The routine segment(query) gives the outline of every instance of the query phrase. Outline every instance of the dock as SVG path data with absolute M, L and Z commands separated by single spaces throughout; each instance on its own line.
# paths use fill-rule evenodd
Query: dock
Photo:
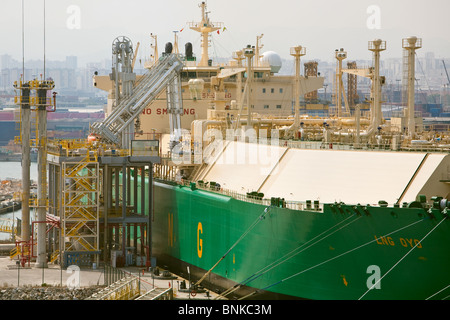
M 96 288 L 96 292 L 85 300 L 212 300 L 217 297 L 216 293 L 204 290 L 198 293 L 180 289 L 180 285 L 183 281 L 187 283 L 186 279 L 173 274 L 168 277 L 153 277 L 152 273 L 145 268 L 133 266 L 120 268 L 114 268 L 113 274 L 104 267 L 61 268 L 58 264 L 48 264 L 48 268 L 38 268 L 33 265 L 22 267 L 7 256 L 0 256 L 0 289 L 32 287 L 41 288 L 67 288 L 67 290 L 76 289 Z

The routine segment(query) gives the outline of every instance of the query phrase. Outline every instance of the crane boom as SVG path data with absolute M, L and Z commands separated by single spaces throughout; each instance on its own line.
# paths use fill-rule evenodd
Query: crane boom
M 445 62 L 443 59 L 442 62 L 444 66 L 444 70 L 445 70 L 448 81 L 449 86 L 450 84 L 450 77 L 449 77 L 445 63 Z

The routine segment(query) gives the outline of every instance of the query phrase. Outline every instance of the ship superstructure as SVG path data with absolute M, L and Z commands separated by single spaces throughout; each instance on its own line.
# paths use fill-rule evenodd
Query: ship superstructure
M 386 78 L 379 73 L 381 54 L 386 48 L 386 42 L 380 39 L 369 41 L 368 46 L 374 57 L 373 67 L 358 70 L 353 64 L 344 70 L 341 63 L 348 55 L 343 49 L 336 51 L 336 105 L 324 119 L 300 115 L 298 97 L 323 86 L 323 79 L 314 76 L 303 77 L 300 73 L 300 60 L 307 52 L 303 46 L 293 46 L 290 53 L 295 59 L 296 73 L 292 77 L 276 76 L 276 56 L 259 58 L 261 36 L 257 36 L 257 44 L 234 52 L 234 60 L 227 66 L 215 66 L 206 56 L 207 30 L 213 30 L 202 10 L 203 21 L 209 26 L 204 29 L 200 64 L 187 53 L 181 73 L 183 107 L 182 128 L 186 129 L 178 149 L 164 148 L 168 140 L 161 139 L 162 154 L 168 153 L 154 169 L 155 191 L 153 253 L 160 263 L 182 274 L 189 266 L 197 284 L 215 288 L 225 298 L 260 298 L 265 297 L 327 299 L 420 299 L 444 297 L 450 280 L 445 270 L 450 261 L 438 243 L 445 242 L 448 237 L 447 201 L 450 191 L 448 184 L 448 138 L 442 134 L 438 143 L 433 143 L 436 133 L 423 131 L 414 111 L 414 102 L 412 97 L 403 116 L 386 121 L 381 112 L 381 92 Z M 343 84 L 343 73 L 371 79 L 370 113 L 365 115 L 360 112 L 362 105 L 350 106 Z M 141 128 L 150 126 L 154 132 L 168 133 L 162 96 L 145 109 L 140 118 Z M 437 273 L 412 285 L 407 279 L 418 277 L 424 267 Z M 414 36 L 404 40 L 404 49 L 412 52 L 419 47 Z M 379 278 L 371 278 L 371 272 L 380 272 Z M 409 88 L 414 91 L 414 79 L 412 75 Z M 408 74 L 413 75 L 411 57 Z M 165 55 L 173 54 L 169 45 Z M 405 123 L 410 124 L 407 131 L 402 129 Z M 200 31 L 199 24 L 191 24 Z
M 121 36 L 112 44 L 118 57 L 111 78 L 94 76 L 94 85 L 110 93 L 106 120 L 92 124 L 93 135 L 82 143 L 55 141 L 48 145 L 50 168 L 50 195 L 53 213 L 65 227 L 53 238 L 64 252 L 64 264 L 75 255 L 115 262 L 133 257 L 145 258 L 147 266 L 165 265 L 172 271 L 191 275 L 194 292 L 200 285 L 215 290 L 225 299 L 279 298 L 330 299 L 448 299 L 450 281 L 448 248 L 450 229 L 448 218 L 450 186 L 448 143 L 444 134 L 436 144 L 436 132 L 422 132 L 415 118 L 413 98 L 400 122 L 411 124 L 405 133 L 394 118 L 389 122 L 382 118 L 380 93 L 385 79 L 379 73 L 380 53 L 386 49 L 386 43 L 378 38 L 368 42 L 368 49 L 374 53 L 374 67 L 342 69 L 345 50 L 336 50 L 338 99 L 344 98 L 327 118 L 314 118 L 299 114 L 299 96 L 322 87 L 324 78 L 300 75 L 300 59 L 307 53 L 302 45 L 293 46 L 290 52 L 296 62 L 296 75 L 277 77 L 276 55 L 259 57 L 261 35 L 255 46 L 249 45 L 235 52 L 229 66 L 214 65 L 207 54 L 208 34 L 222 25 L 212 23 L 202 2 L 202 21 L 189 26 L 202 33 L 202 56 L 198 64 L 188 45 L 185 55 L 180 55 L 176 46 L 167 45 L 164 53 L 149 64 L 146 75 L 133 77 L 132 41 Z M 370 114 L 351 113 L 343 87 L 342 75 L 344 71 L 371 79 Z M 413 51 L 422 45 L 417 38 L 409 37 L 404 43 L 405 50 Z M 410 90 L 414 90 L 413 57 L 409 60 Z M 264 113 L 264 108 L 270 111 L 273 103 L 282 111 Z
M 206 3 L 201 2 L 201 21 L 188 23 L 190 29 L 201 33 L 201 57 L 198 62 L 191 43 L 185 43 L 185 53 L 180 55 L 184 65 L 180 75 L 182 84 L 183 113 L 181 119 L 181 127 L 190 131 L 192 121 L 206 119 L 219 118 L 224 120 L 227 116 L 235 118 L 239 112 L 247 114 L 249 109 L 251 113 L 267 115 L 287 116 L 293 114 L 293 101 L 294 91 L 300 95 L 322 88 L 324 77 L 312 76 L 306 77 L 300 76 L 298 82 L 294 76 L 282 76 L 277 74 L 281 66 L 281 58 L 274 52 L 261 53 L 262 46 L 261 41 L 262 35 L 257 37 L 256 47 L 251 45 L 233 52 L 232 59 L 228 64 L 218 64 L 209 58 L 209 41 L 210 33 L 222 28 L 224 24 L 211 22 L 206 9 Z M 167 96 L 164 92 L 152 101 L 142 112 L 138 121 L 139 131 L 144 135 L 136 138 L 144 139 L 154 132 L 164 134 L 170 133 L 167 127 L 168 119 Z M 111 113 L 115 102 L 117 87 L 111 76 L 103 76 L 95 75 L 94 84 L 97 88 L 110 92 L 107 114 Z M 244 53 L 250 48 L 253 52 L 251 61 L 252 67 L 252 93 L 244 94 L 248 72 L 247 67 L 249 62 Z M 161 58 L 158 54 L 157 36 L 151 34 L 155 42 L 152 58 L 144 64 L 150 69 Z M 173 53 L 179 54 L 177 35 L 173 44 L 168 42 L 161 56 Z M 249 105 L 247 95 L 251 95 L 251 101 Z M 136 76 L 136 82 L 140 81 L 141 76 Z

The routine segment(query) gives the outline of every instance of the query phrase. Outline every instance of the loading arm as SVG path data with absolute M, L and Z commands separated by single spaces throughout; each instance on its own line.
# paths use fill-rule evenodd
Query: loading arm
M 102 121 L 98 121 L 92 124 L 91 129 L 92 134 L 99 136 L 105 141 L 113 144 L 120 145 L 122 131 L 137 118 L 149 104 L 153 102 L 164 89 L 167 89 L 167 106 L 170 119 L 170 125 L 172 140 L 175 140 L 180 131 L 180 117 L 183 111 L 181 92 L 181 84 L 180 73 L 183 67 L 183 63 L 177 54 L 167 54 L 162 57 L 140 80 L 137 84 L 132 95 L 124 99 L 115 107 L 110 115 Z

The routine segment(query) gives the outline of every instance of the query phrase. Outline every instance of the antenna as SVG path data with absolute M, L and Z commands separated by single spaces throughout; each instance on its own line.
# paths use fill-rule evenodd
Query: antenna
M 46 77 L 46 4 L 45 6 L 46 2 L 47 1 L 43 0 L 44 2 L 43 8 L 44 12 L 43 11 L 44 20 L 43 25 L 44 23 L 44 34 L 43 38 L 44 44 L 43 42 L 44 54 L 44 69 L 43 73 L 44 77 L 43 78 L 45 81 Z
M 24 0 L 22 0 L 22 73 L 23 81 L 25 81 L 25 66 L 24 49 Z

